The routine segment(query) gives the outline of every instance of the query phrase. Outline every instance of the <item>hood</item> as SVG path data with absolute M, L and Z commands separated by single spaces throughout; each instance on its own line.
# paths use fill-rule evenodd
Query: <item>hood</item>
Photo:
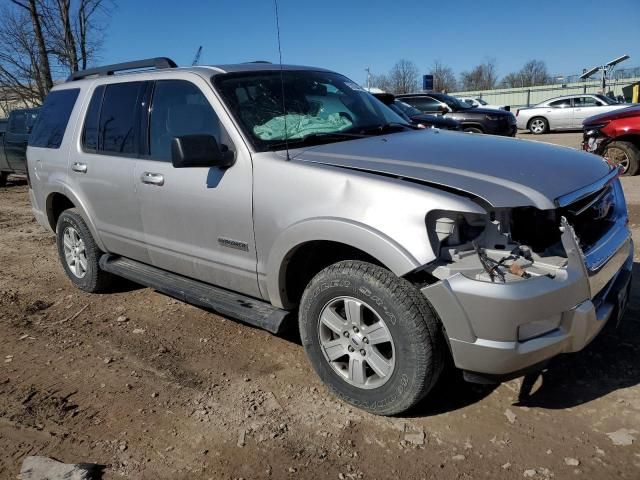
M 611 121 L 623 118 L 632 117 L 636 116 L 640 117 L 640 106 L 631 106 L 627 107 L 622 104 L 619 109 L 611 110 L 607 112 L 589 117 L 583 121 L 583 126 L 598 124 L 604 122 Z
M 443 116 L 439 116 L 427 114 L 421 114 L 417 115 L 411 116 L 411 120 L 415 122 L 423 123 L 436 126 L 443 126 L 449 128 L 454 128 L 458 126 L 459 122 L 451 118 L 446 118 Z
M 511 114 L 510 112 L 503 110 L 493 108 L 479 107 L 475 107 L 467 109 L 463 109 L 452 112 L 458 114 L 473 114 L 486 115 L 490 115 L 494 116 L 499 115 L 507 116 Z
M 292 161 L 310 162 L 407 178 L 427 184 L 460 191 L 483 200 L 495 208 L 523 206 L 532 206 L 542 209 L 553 209 L 557 198 L 598 181 L 609 173 L 611 168 L 602 158 L 570 148 L 553 146 L 539 142 L 483 135 L 428 129 L 418 131 L 405 132 L 316 146 L 291 152 Z

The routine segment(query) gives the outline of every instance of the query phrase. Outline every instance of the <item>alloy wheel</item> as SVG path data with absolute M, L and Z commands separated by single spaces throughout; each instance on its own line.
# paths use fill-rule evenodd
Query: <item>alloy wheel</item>
M 385 322 L 367 303 L 352 297 L 340 297 L 334 299 L 326 305 L 321 312 L 318 325 L 321 350 L 326 360 L 334 371 L 348 383 L 361 389 L 371 389 L 381 387 L 390 379 L 395 367 L 395 345 Z
M 75 228 L 67 226 L 63 233 L 63 244 L 65 259 L 70 271 L 78 278 L 82 278 L 86 275 L 88 266 L 84 241 L 83 241 Z
M 545 123 L 542 119 L 536 119 L 531 122 L 530 126 L 530 130 L 534 133 L 539 134 L 539 133 L 543 133 L 545 129 L 546 128 Z
M 607 150 L 605 155 L 613 165 L 621 166 L 623 170 L 622 173 L 626 173 L 629 168 L 630 162 L 629 156 L 626 152 L 621 149 L 614 146 L 610 146 Z

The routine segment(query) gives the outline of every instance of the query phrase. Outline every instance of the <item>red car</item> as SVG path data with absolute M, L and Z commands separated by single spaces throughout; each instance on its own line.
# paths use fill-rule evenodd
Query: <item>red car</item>
M 640 169 L 640 105 L 638 105 L 593 116 L 583 120 L 583 150 L 604 156 L 611 163 L 619 165 L 623 168 L 623 175 L 636 175 Z

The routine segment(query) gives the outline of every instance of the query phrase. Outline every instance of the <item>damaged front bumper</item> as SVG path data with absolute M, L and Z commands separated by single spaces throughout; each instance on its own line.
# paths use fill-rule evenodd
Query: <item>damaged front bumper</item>
M 633 244 L 627 224 L 625 212 L 602 239 L 583 254 L 574 231 L 563 217 L 562 243 L 567 254 L 567 265 L 556 277 L 541 276 L 524 281 L 505 283 L 494 283 L 475 279 L 458 273 L 421 290 L 439 315 L 444 325 L 455 364 L 458 368 L 484 376 L 502 379 L 513 377 L 533 366 L 541 365 L 558 354 L 578 351 L 588 345 L 610 319 L 618 321 L 624 313 L 630 285 L 633 260 Z

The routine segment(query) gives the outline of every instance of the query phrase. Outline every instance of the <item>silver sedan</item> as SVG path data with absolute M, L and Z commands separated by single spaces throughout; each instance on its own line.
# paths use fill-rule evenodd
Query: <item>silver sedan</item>
M 542 134 L 552 130 L 573 130 L 582 128 L 582 121 L 590 116 L 629 106 L 628 104 L 618 102 L 604 95 L 598 94 L 585 94 L 557 97 L 548 100 L 532 107 L 517 109 L 516 116 L 518 129 L 527 129 L 534 134 Z

